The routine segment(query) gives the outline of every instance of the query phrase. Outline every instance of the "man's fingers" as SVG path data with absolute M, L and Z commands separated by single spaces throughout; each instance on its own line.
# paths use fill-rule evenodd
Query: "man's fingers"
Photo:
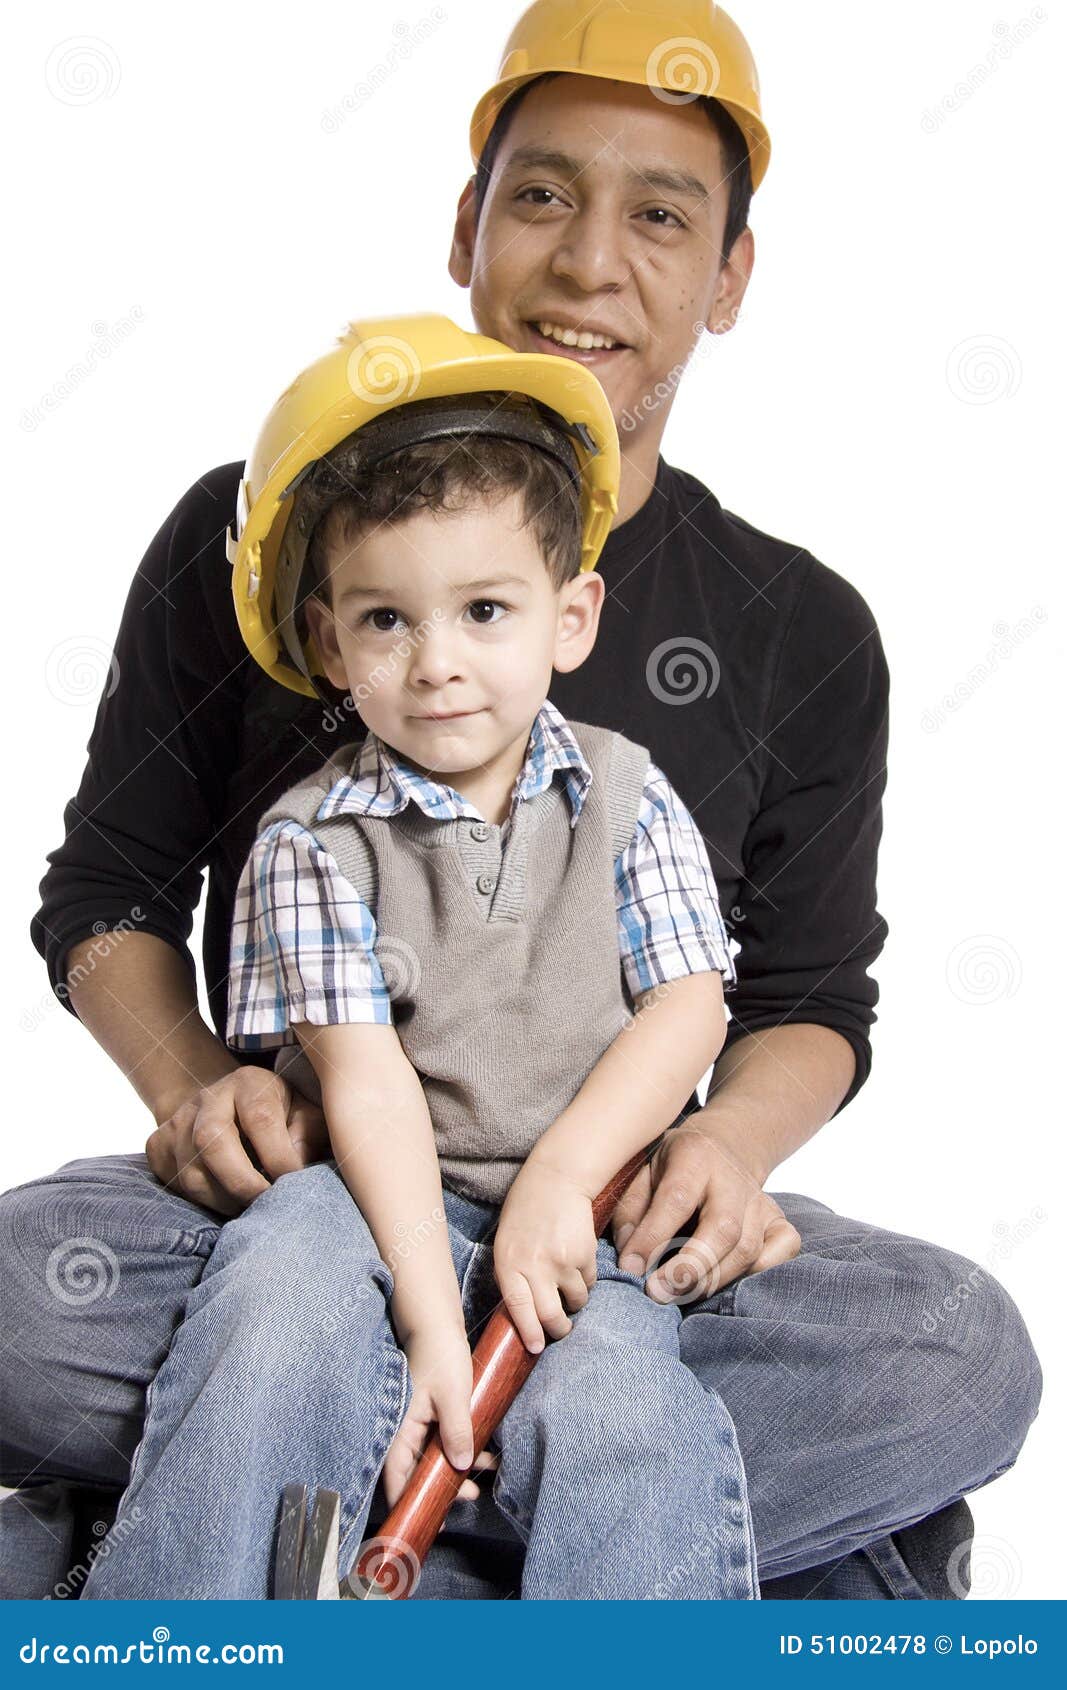
M 236 1123 L 233 1117 L 233 1104 L 224 1097 L 205 1092 L 191 1132 L 191 1145 L 195 1158 L 229 1195 L 245 1206 L 268 1188 L 270 1182 L 254 1167 L 241 1143 Z
M 798 1253 L 801 1246 L 800 1236 L 781 1213 L 769 1217 L 766 1200 L 751 1204 L 746 1212 L 741 1234 L 736 1245 L 722 1257 L 706 1288 L 686 1297 L 686 1301 L 698 1300 L 724 1288 L 742 1276 L 749 1276 L 791 1258 Z M 694 1238 L 702 1231 L 699 1226 Z
M 611 1222 L 612 1236 L 617 1250 L 621 1250 L 629 1234 L 642 1220 L 649 1204 L 652 1188 L 650 1163 L 645 1163 L 638 1171 L 615 1207 Z
M 792 1259 L 799 1254 L 802 1248 L 802 1238 L 798 1231 L 781 1213 L 771 1219 L 765 1232 L 763 1246 L 756 1259 L 753 1271 L 758 1272 L 774 1265 L 778 1265 Z
M 664 1173 L 642 1220 L 619 1253 L 619 1264 L 623 1271 L 638 1274 L 645 1272 L 649 1257 L 679 1235 L 698 1207 L 705 1193 L 706 1186 L 696 1179 L 687 1178 L 683 1168 L 673 1164 Z
M 287 1123 L 288 1136 L 302 1167 L 326 1158 L 330 1150 L 329 1134 L 323 1110 L 294 1092 Z
M 297 1171 L 304 1165 L 292 1140 L 286 1116 L 288 1100 L 278 1076 L 263 1070 L 247 1068 L 236 1076 L 233 1088 L 231 1113 L 236 1126 L 253 1147 L 264 1174 L 270 1182 L 284 1174 Z M 225 1114 L 224 1092 L 218 1100 Z
M 147 1142 L 146 1153 L 150 1168 L 161 1184 L 205 1208 L 226 1218 L 230 1218 L 241 1212 L 242 1205 L 236 1202 L 196 1163 L 189 1142 L 189 1131 L 182 1138 L 168 1125 L 156 1130 Z

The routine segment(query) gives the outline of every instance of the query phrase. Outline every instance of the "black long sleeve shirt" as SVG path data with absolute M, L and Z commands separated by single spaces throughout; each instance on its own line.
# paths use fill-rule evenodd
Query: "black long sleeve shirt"
M 566 717 L 612 727 L 647 746 L 697 820 L 706 842 L 728 928 L 741 945 L 728 1039 L 789 1022 L 815 1023 L 837 1030 L 856 1052 L 856 1072 L 846 1103 L 867 1079 L 877 987 L 867 972 L 883 945 L 887 926 L 876 909 L 875 873 L 886 765 L 888 674 L 876 625 L 860 593 L 807 552 L 759 531 L 725 510 L 700 482 L 659 460 L 654 491 L 638 512 L 610 534 L 598 565 L 607 587 L 596 646 L 580 669 L 553 676 L 549 696 Z M 54 988 L 65 982 L 68 951 L 80 940 L 125 921 L 174 945 L 196 975 L 188 940 L 207 870 L 203 959 L 210 1012 L 220 1039 L 225 1034 L 230 925 L 236 885 L 263 813 L 280 793 L 365 729 L 351 707 L 334 712 L 269 680 L 247 653 L 237 628 L 224 541 L 244 466 L 234 463 L 211 470 L 185 493 L 152 541 L 130 587 L 115 646 L 119 682 L 99 703 L 80 787 L 64 811 L 65 839 L 50 855 L 30 933 Z

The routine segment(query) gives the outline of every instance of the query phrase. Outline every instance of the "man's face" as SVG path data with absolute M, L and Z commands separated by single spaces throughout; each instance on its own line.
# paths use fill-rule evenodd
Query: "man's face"
M 673 373 L 672 392 L 702 328 L 726 326 L 748 280 L 722 264 L 721 245 L 729 201 L 729 182 L 722 179 L 721 145 L 706 112 L 698 103 L 668 104 L 646 88 L 584 76 L 562 75 L 534 87 L 516 110 L 494 165 L 490 188 L 476 229 L 470 192 L 461 204 L 451 268 L 454 279 L 470 286 L 473 317 L 478 330 L 520 350 L 574 357 L 594 370 L 611 403 L 616 420 L 647 414 L 647 397 Z M 614 349 L 569 347 L 540 332 L 545 323 L 581 332 L 598 331 L 619 343 Z

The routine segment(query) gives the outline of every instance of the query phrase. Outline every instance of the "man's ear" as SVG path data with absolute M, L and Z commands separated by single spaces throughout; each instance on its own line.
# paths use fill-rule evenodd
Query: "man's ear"
M 721 334 L 729 332 L 735 325 L 754 266 L 754 236 L 748 226 L 736 238 L 729 256 L 717 275 L 712 305 L 706 320 L 706 328 L 710 333 Z
M 462 287 L 469 287 L 471 282 L 476 231 L 474 192 L 475 179 L 472 174 L 463 188 L 458 203 L 448 267 L 451 278 Z
M 331 682 L 342 691 L 348 691 L 348 681 L 338 644 L 335 621 L 331 610 L 316 597 L 312 596 L 305 600 L 305 611 L 309 630 L 322 661 L 324 671 Z

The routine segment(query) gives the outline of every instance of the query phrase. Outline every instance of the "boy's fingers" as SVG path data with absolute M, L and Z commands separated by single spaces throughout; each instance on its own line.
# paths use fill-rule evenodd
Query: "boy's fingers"
M 544 1334 L 535 1312 L 533 1295 L 525 1277 L 515 1273 L 505 1276 L 500 1283 L 500 1290 L 509 1314 L 526 1349 L 532 1353 L 539 1354 L 544 1347 Z
M 451 1464 L 460 1469 L 470 1468 L 473 1460 L 473 1432 L 469 1406 L 469 1391 L 468 1402 L 447 1400 L 439 1404 L 438 1430 L 443 1449 Z
M 572 1323 L 563 1308 L 558 1286 L 549 1280 L 540 1285 L 534 1287 L 535 1305 L 538 1317 L 545 1333 L 554 1339 L 562 1338 L 570 1332 Z

